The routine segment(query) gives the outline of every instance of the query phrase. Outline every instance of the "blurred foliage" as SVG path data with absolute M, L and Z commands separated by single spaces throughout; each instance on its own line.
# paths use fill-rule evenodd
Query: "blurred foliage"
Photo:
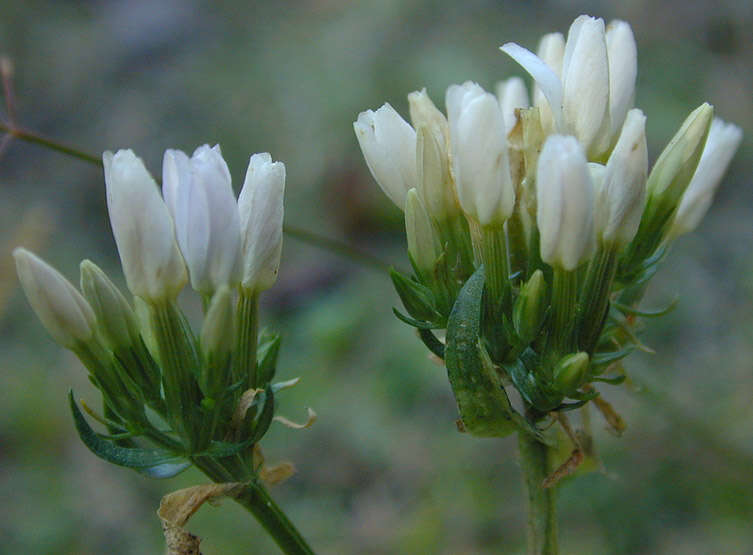
M 658 354 L 635 354 L 627 360 L 634 382 L 630 392 L 604 391 L 629 424 L 623 438 L 610 437 L 593 415 L 604 471 L 573 479 L 561 488 L 562 553 L 752 553 L 753 429 L 753 241 L 751 187 L 753 116 L 753 4 L 744 0 L 708 4 L 700 0 L 577 2 L 287 0 L 276 2 L 175 0 L 5 1 L 0 20 L 0 50 L 14 60 L 17 119 L 23 125 L 94 152 L 131 146 L 157 173 L 164 150 L 220 142 L 238 185 L 251 152 L 268 151 L 288 165 L 286 219 L 290 224 L 340 238 L 405 268 L 402 217 L 372 183 L 350 127 L 358 112 L 388 101 L 406 115 L 406 94 L 424 86 L 439 104 L 448 85 L 472 78 L 487 88 L 518 69 L 496 47 L 510 39 L 533 49 L 541 33 L 566 29 L 580 12 L 631 22 L 639 45 L 639 77 L 636 104 L 648 114 L 649 147 L 653 159 L 689 111 L 706 99 L 716 106 L 717 114 L 742 126 L 746 136 L 712 210 L 698 232 L 680 240 L 655 280 L 647 304 L 662 305 L 679 293 L 679 309 L 660 323 L 648 322 L 644 339 Z M 264 321 L 284 334 L 279 377 L 303 377 L 282 405 L 282 413 L 301 420 L 308 404 L 320 414 L 316 426 L 303 432 L 273 427 L 265 444 L 268 461 L 292 460 L 299 474 L 271 492 L 321 553 L 518 553 L 524 550 L 524 508 L 513 440 L 476 440 L 455 431 L 456 411 L 444 370 L 425 358 L 422 346 L 389 310 L 398 303 L 387 277 L 291 239 L 287 240 L 278 285 L 263 298 Z M 112 275 L 118 275 L 116 250 L 107 219 L 101 170 L 74 159 L 15 141 L 0 158 L 0 278 L 2 373 L 0 418 L 0 550 L 9 553 L 158 553 L 163 546 L 156 510 L 161 494 L 205 480 L 193 470 L 168 482 L 155 482 L 95 459 L 77 439 L 65 402 L 69 387 L 93 399 L 77 360 L 48 340 L 17 289 L 9 253 L 17 243 L 34 248 L 76 282 L 79 259 L 90 257 Z M 190 523 L 206 554 L 276 551 L 244 510 L 227 501 L 221 508 L 204 507 Z

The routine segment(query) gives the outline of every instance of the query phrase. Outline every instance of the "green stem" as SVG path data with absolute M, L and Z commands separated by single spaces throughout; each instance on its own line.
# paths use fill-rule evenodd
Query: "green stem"
M 552 470 L 551 448 L 527 434 L 520 432 L 518 436 L 520 462 L 528 499 L 528 520 L 527 525 L 528 551 L 529 555 L 558 555 L 556 499 L 556 486 L 544 489 L 542 484 Z
M 314 553 L 300 533 L 276 504 L 262 485 L 256 482 L 251 482 L 246 487 L 235 499 L 239 504 L 251 512 L 274 540 L 283 552 L 289 555 L 305 555 Z
M 245 484 L 243 490 L 233 499 L 250 512 L 273 539 L 283 552 L 288 555 L 313 555 L 314 551 L 261 484 L 254 480 Z M 213 481 L 219 483 L 233 481 L 232 473 L 214 460 L 205 458 L 196 458 L 192 462 Z

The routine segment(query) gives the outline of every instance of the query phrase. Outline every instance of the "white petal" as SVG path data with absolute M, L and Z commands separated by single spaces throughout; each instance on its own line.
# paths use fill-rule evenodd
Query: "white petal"
M 559 78 L 553 69 L 546 64 L 543 60 L 528 50 L 514 43 L 507 43 L 501 47 L 501 50 L 510 56 L 524 68 L 534 79 L 548 101 L 557 129 L 562 130 L 564 126 L 562 115 L 562 107 L 563 89 Z

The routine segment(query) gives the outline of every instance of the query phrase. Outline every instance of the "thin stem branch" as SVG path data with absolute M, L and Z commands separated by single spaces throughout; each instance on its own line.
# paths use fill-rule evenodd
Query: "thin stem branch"
M 287 235 L 301 241 L 339 255 L 361 264 L 378 270 L 386 273 L 389 272 L 391 265 L 368 253 L 355 248 L 342 241 L 330 238 L 286 224 L 282 228 Z
M 103 163 L 100 157 L 92 155 L 77 148 L 44 136 L 29 130 L 2 122 L 0 122 L 0 131 L 4 131 L 13 137 L 30 143 L 37 144 L 44 147 L 79 159 L 98 166 L 102 167 Z
M 518 441 L 521 467 L 528 500 L 528 517 L 527 530 L 529 555 L 558 555 L 556 498 L 556 487 L 543 488 L 542 484 L 551 471 L 551 448 L 527 434 L 520 432 L 518 436 Z
M 287 235 L 310 245 L 318 247 L 349 259 L 359 264 L 384 272 L 389 272 L 390 265 L 377 257 L 355 248 L 344 242 L 293 226 L 285 224 L 282 229 Z M 0 131 L 7 133 L 9 137 L 18 139 L 44 147 L 98 166 L 103 168 L 103 163 L 101 157 L 93 155 L 73 146 L 62 143 L 26 129 L 5 123 L 0 121 Z

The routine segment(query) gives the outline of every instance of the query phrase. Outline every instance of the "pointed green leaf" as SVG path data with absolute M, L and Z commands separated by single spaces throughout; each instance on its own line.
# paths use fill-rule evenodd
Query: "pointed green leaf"
M 113 464 L 130 468 L 144 470 L 168 463 L 184 463 L 185 459 L 180 455 L 163 449 L 153 448 L 132 448 L 120 447 L 112 441 L 101 439 L 88 424 L 75 401 L 72 389 L 69 393 L 69 401 L 76 429 L 83 443 L 98 457 Z

